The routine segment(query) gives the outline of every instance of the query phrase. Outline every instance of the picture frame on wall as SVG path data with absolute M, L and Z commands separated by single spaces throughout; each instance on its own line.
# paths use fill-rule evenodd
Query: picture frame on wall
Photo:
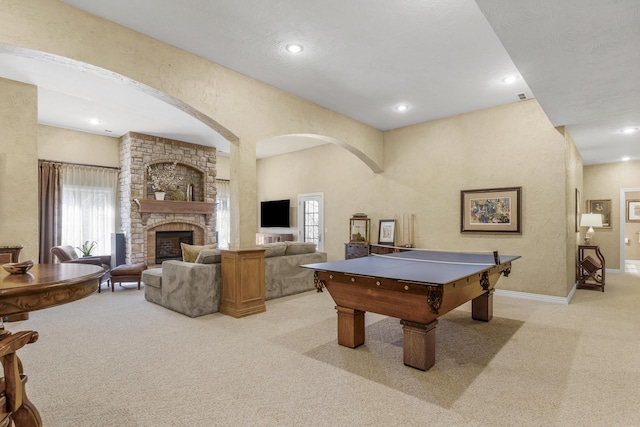
M 587 200 L 587 213 L 598 214 L 602 214 L 602 220 L 603 226 L 595 228 L 611 228 L 611 213 L 612 199 L 606 199 L 604 200 Z
M 461 191 L 461 232 L 512 233 L 521 234 L 521 193 L 522 187 L 467 190 Z
M 581 210 L 580 193 L 578 189 L 576 187 L 575 192 L 575 230 L 576 232 L 580 232 L 580 220 Z
M 396 224 L 395 219 L 386 219 L 384 220 L 380 220 L 379 227 L 379 235 L 378 244 L 394 246 L 395 242 L 395 232 Z
M 626 222 L 640 222 L 640 200 L 627 200 L 626 218 Z

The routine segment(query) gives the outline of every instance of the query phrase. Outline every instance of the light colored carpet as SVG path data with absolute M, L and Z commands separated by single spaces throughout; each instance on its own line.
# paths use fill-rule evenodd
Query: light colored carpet
M 640 276 L 629 274 L 608 274 L 606 292 L 578 290 L 569 306 L 494 296 L 494 319 L 488 323 L 471 321 L 469 303 L 443 317 L 437 328 L 436 365 L 425 373 L 402 364 L 402 330 L 398 320 L 367 313 L 366 344 L 355 350 L 337 346 L 335 306 L 328 293 L 311 292 L 267 302 L 267 312 L 241 319 L 215 314 L 192 319 L 145 301 L 142 290 L 118 288 L 115 293 L 103 292 L 73 303 L 32 313 L 30 320 L 5 324 L 10 331 L 37 330 L 41 339 L 19 351 L 29 378 L 26 391 L 41 413 L 45 427 L 160 426 L 532 426 L 640 426 L 638 403 L 640 383 Z

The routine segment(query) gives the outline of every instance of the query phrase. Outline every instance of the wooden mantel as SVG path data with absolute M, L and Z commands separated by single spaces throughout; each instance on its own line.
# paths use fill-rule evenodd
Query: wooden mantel
M 214 212 L 215 203 L 209 202 L 185 201 L 163 200 L 141 199 L 134 199 L 139 208 L 142 218 L 143 225 L 146 225 L 149 214 L 156 213 L 167 213 L 174 214 L 178 213 L 191 214 L 199 214 L 206 215 L 206 222 L 209 222 Z

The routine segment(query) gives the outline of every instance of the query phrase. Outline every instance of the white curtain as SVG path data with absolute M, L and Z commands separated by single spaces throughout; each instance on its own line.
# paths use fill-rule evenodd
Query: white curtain
M 62 165 L 61 227 L 62 225 L 61 244 L 67 244 L 76 247 L 81 246 L 85 241 L 96 242 L 96 248 L 92 255 L 107 255 L 111 253 L 111 235 L 116 229 L 116 197 L 118 185 L 118 171 L 114 169 L 75 165 Z
M 217 191 L 216 210 L 217 214 L 216 219 L 216 229 L 218 236 L 218 247 L 223 248 L 229 248 L 230 240 L 230 207 L 229 209 L 230 194 L 229 181 L 223 180 L 216 180 Z

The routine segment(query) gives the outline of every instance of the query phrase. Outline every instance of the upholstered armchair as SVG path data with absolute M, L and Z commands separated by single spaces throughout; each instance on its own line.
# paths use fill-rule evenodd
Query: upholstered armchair
M 96 265 L 101 267 L 104 269 L 105 273 L 100 280 L 100 284 L 105 281 L 106 281 L 109 286 L 110 282 L 111 256 L 109 255 L 78 257 L 76 250 L 70 245 L 64 245 L 60 246 L 55 246 L 50 249 L 51 253 L 57 258 L 60 263 L 80 263 Z M 98 290 L 100 293 L 100 285 Z

